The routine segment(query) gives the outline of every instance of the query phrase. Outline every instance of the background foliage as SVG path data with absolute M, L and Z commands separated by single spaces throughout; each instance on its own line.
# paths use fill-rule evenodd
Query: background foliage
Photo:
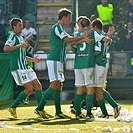
M 118 38 L 121 40 L 117 40 L 115 44 L 115 50 L 123 50 L 124 41 L 125 41 L 123 37 L 125 33 L 124 32 L 126 28 L 126 24 L 128 20 L 127 13 L 128 8 L 129 4 L 128 5 L 128 0 L 108 0 L 109 3 L 113 4 L 114 8 L 114 24 L 116 31 L 117 33 L 118 31 Z M 96 9 L 96 5 L 101 3 L 101 0 L 78 0 L 78 7 L 79 11 L 78 9 L 79 16 L 82 15 L 87 15 L 85 16 L 90 17 L 93 13 L 94 15 L 94 13 Z

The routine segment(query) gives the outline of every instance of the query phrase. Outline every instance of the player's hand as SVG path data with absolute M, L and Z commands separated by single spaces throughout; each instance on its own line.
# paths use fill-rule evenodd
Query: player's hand
M 85 31 L 87 32 L 84 32 L 83 36 L 82 34 L 83 38 L 84 38 L 88 36 L 89 36 L 89 31 Z
M 25 42 L 19 45 L 21 46 L 19 47 L 26 48 L 30 45 L 29 44 L 27 41 Z
M 85 36 L 84 41 L 89 44 L 93 44 L 94 42 L 94 40 L 89 38 L 90 37 L 86 37 Z
M 110 37 L 109 40 L 110 45 L 113 41 Z
M 110 36 L 115 32 L 115 28 L 112 26 L 111 25 L 108 29 L 108 35 L 110 35 Z
M 40 58 L 37 56 L 35 57 L 34 58 L 34 62 L 40 63 L 38 62 L 40 62 Z

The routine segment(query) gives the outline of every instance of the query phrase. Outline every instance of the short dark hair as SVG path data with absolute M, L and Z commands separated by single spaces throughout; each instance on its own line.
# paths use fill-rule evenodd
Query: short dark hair
M 58 20 L 61 20 L 63 16 L 67 17 L 69 15 L 67 14 L 71 14 L 73 13 L 69 10 L 65 8 L 61 8 L 58 12 Z
M 89 18 L 85 17 L 84 16 L 80 22 L 82 27 L 84 28 L 90 26 L 91 21 L 90 20 Z
M 101 20 L 97 18 L 98 19 L 94 19 L 92 22 L 92 27 L 96 27 L 95 26 L 100 30 L 104 29 L 103 28 L 103 24 Z
M 24 22 L 27 21 L 31 22 L 30 21 L 30 19 L 25 19 Z
M 18 22 L 22 22 L 23 21 L 19 18 L 12 18 L 11 21 L 11 25 L 12 29 L 14 29 L 13 26 L 16 26 Z

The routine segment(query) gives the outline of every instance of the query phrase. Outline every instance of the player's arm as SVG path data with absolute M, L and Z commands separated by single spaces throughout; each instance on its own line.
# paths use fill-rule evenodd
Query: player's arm
M 39 56 L 34 57 L 34 58 L 26 56 L 26 60 L 29 62 L 35 62 L 39 63 L 40 62 L 40 58 L 37 57 Z
M 29 43 L 28 45 L 28 42 L 24 42 L 24 43 L 16 45 L 17 46 L 13 46 L 5 45 L 3 49 L 5 51 L 3 52 L 8 52 L 13 51 L 19 48 L 24 48 L 28 47 Z
M 86 37 L 82 39 L 77 41 L 72 42 L 72 44 L 77 45 L 81 43 L 85 42 L 89 44 L 91 44 L 95 41 L 94 40 L 89 38 L 90 37 Z
M 75 48 L 73 44 L 71 44 L 71 50 L 75 55 L 76 51 L 76 46 Z
M 88 36 L 88 32 L 85 32 L 83 35 L 76 37 L 69 36 L 64 38 L 64 41 L 68 43 L 72 43 L 72 42 L 80 40 Z
M 94 54 L 96 56 L 100 54 L 100 52 L 99 51 L 95 51 Z
M 111 25 L 108 29 L 108 32 L 107 33 L 110 38 L 111 36 L 115 31 L 115 28 L 112 26 Z
M 112 43 L 112 39 L 108 37 L 106 37 L 102 39 L 103 41 L 104 42 L 112 44 L 110 43 Z

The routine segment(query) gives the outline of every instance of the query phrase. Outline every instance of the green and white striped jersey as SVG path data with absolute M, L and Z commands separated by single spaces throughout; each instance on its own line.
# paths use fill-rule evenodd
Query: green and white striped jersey
M 100 41 L 96 43 L 95 44 L 95 51 L 100 52 L 100 54 L 98 54 L 95 58 L 95 63 L 101 66 L 104 66 L 105 67 L 107 62 L 107 58 L 106 57 L 107 51 L 109 47 L 109 43 L 106 43 L 101 40 L 102 41 Z M 104 37 L 108 37 L 108 34 L 104 32 L 99 32 L 100 35 Z
M 52 26 L 50 34 L 50 53 L 48 55 L 47 60 L 50 60 L 59 61 L 63 63 L 64 63 L 66 52 L 66 43 L 64 42 L 64 38 L 69 36 L 70 35 L 66 33 L 62 26 L 58 23 L 56 23 L 56 24 Z
M 24 48 L 16 48 L 18 49 L 9 52 L 11 58 L 10 65 L 10 70 L 13 71 L 19 69 L 28 69 L 28 65 L 26 59 L 26 49 Z M 12 32 L 8 38 L 5 44 L 5 46 L 15 46 L 19 44 L 22 44 L 24 41 L 23 37 L 13 32 Z

